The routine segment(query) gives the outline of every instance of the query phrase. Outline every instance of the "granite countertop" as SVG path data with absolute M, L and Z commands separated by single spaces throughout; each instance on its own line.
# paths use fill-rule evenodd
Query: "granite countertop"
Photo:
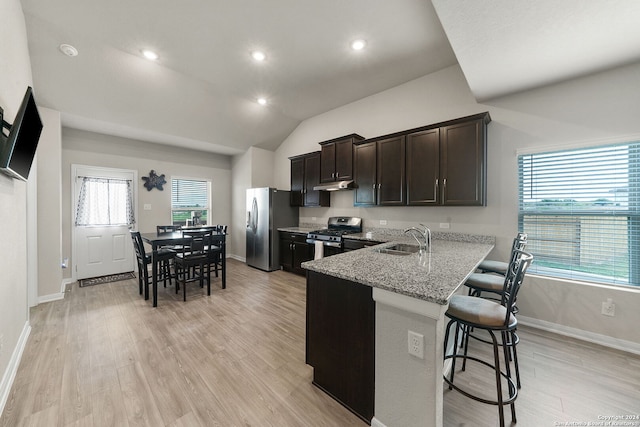
M 313 228 L 308 226 L 302 225 L 303 226 L 293 227 L 281 227 L 277 229 L 279 231 L 286 232 L 303 234 L 307 234 L 312 231 L 316 230 L 319 228 L 317 226 Z
M 397 241 L 411 243 L 416 243 L 414 239 L 408 235 L 403 233 L 403 230 L 399 229 L 375 228 L 366 228 L 363 232 L 346 234 L 342 237 L 345 239 L 359 240 L 383 243 Z M 487 242 L 494 243 L 495 239 L 493 237 L 449 232 L 432 231 L 432 239 L 474 242 Z M 279 227 L 277 231 L 304 234 L 327 227 L 326 225 L 310 223 L 302 223 L 298 226 L 294 227 Z
M 302 267 L 309 270 L 397 293 L 442 305 L 447 305 L 449 299 L 457 289 L 476 268 L 479 263 L 491 252 L 495 243 L 495 237 L 470 235 L 454 233 L 437 233 L 432 242 L 432 253 L 421 256 L 417 253 L 409 255 L 395 255 L 380 253 L 375 249 L 388 247 L 395 243 L 417 243 L 408 236 L 397 235 L 393 238 L 389 236 L 386 243 L 303 263 Z M 377 240 L 383 237 L 374 235 L 370 240 Z

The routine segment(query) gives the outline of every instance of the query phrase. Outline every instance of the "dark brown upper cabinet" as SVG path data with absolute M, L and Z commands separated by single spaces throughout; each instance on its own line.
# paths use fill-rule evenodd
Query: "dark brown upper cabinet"
M 441 128 L 440 149 L 440 175 L 442 183 L 440 190 L 440 204 L 445 205 L 474 206 L 486 206 L 486 127 L 485 119 L 480 118 L 446 126 Z
M 291 169 L 290 173 L 291 181 L 290 204 L 292 206 L 304 206 L 304 156 L 298 156 L 290 158 L 291 164 Z
M 353 179 L 355 183 L 354 206 L 397 206 L 401 205 L 434 206 L 486 206 L 487 144 L 487 125 L 491 120 L 489 112 L 474 115 L 365 140 L 356 133 L 320 143 L 321 151 L 291 157 L 291 204 L 295 206 L 330 206 L 330 192 L 312 189 L 322 183 Z
M 354 159 L 354 177 L 356 185 L 354 205 L 359 206 L 384 205 L 409 205 L 486 206 L 486 128 L 491 119 L 488 112 L 471 116 L 401 132 L 356 143 Z
M 426 128 L 411 131 L 406 135 L 407 151 L 406 163 L 407 171 L 407 205 L 486 206 L 486 127 L 490 120 L 488 112 L 476 115 L 450 121 Z
M 289 158 L 291 162 L 291 188 L 290 203 L 292 206 L 311 207 L 316 207 L 321 206 L 326 207 L 330 206 L 330 195 L 328 192 L 313 190 L 313 187 L 320 184 L 320 151 L 313 152 Z
M 377 205 L 404 205 L 406 202 L 405 177 L 405 136 L 398 136 L 377 141 L 377 190 L 378 194 Z
M 376 172 L 377 168 L 377 146 L 375 141 L 354 145 L 354 179 L 356 183 L 356 187 L 354 191 L 354 205 L 362 206 L 373 205 L 377 205 L 377 176 Z
M 353 179 L 353 143 L 365 139 L 361 136 L 356 134 L 352 134 L 326 141 L 320 143 L 321 147 L 320 176 L 320 182 L 325 183 L 337 181 L 349 180 Z
M 440 129 L 437 128 L 413 133 L 406 135 L 406 154 L 407 202 L 411 205 L 434 205 L 438 204 L 440 169 Z
M 401 135 L 395 137 L 371 140 L 355 145 L 354 178 L 357 184 L 354 196 L 354 204 L 359 206 L 376 205 L 385 205 L 389 206 L 406 204 L 405 175 L 405 137 Z

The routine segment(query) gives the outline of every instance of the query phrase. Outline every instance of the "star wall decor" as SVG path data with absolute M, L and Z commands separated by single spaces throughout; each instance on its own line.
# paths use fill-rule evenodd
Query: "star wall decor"
M 142 177 L 142 180 L 145 181 L 144 186 L 150 192 L 154 187 L 163 192 L 163 186 L 166 182 L 164 173 L 158 176 L 154 170 L 151 170 L 148 177 Z

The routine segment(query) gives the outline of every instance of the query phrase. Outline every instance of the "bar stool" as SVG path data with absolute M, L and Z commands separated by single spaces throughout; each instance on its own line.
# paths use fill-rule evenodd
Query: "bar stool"
M 505 262 L 488 260 L 481 262 L 478 267 L 484 273 L 472 273 L 464 283 L 469 289 L 469 295 L 482 296 L 483 291 L 499 295 L 493 299 L 498 300 L 503 289 L 504 277 L 512 264 L 518 251 L 523 251 L 527 243 L 527 235 L 524 233 L 518 233 L 517 237 L 513 240 L 512 248 L 509 261 Z
M 481 402 L 498 406 L 500 425 L 504 427 L 504 405 L 510 405 L 512 421 L 516 423 L 515 402 L 517 395 L 517 387 L 511 376 L 508 348 L 512 345 L 517 324 L 517 320 L 514 314 L 515 302 L 526 272 L 533 259 L 533 255 L 517 250 L 512 274 L 508 272 L 504 279 L 503 292 L 499 303 L 491 300 L 470 296 L 454 295 L 451 299 L 445 315 L 451 319 L 447 325 L 444 345 L 447 350 L 451 326 L 455 325 L 453 354 L 445 355 L 444 360 L 452 359 L 452 364 L 449 379 L 444 375 L 444 380 L 449 386 L 449 390 L 454 389 L 468 397 Z M 463 360 L 462 370 L 466 369 L 467 360 L 472 361 L 493 369 L 495 373 L 497 398 L 494 400 L 479 396 L 465 390 L 454 383 L 455 368 L 457 359 Z M 492 341 L 484 341 L 491 343 L 493 347 L 493 364 L 474 356 L 468 355 L 468 346 L 464 345 L 461 354 L 457 344 L 461 337 L 468 342 L 469 337 L 478 338 L 470 333 L 471 329 L 488 331 Z M 502 384 L 502 378 L 507 379 L 508 393 L 506 400 L 503 395 Z M 500 368 L 500 346 L 503 350 L 504 372 Z M 499 342 L 496 333 L 501 337 Z
M 509 264 L 509 262 L 490 260 L 484 260 L 479 264 L 478 269 L 483 273 L 494 273 L 499 274 L 503 276 L 505 275 Z M 524 250 L 526 246 L 527 242 L 527 234 L 519 232 L 514 240 L 512 245 L 511 258 L 514 250 Z
M 527 243 L 527 234 L 523 233 L 519 233 L 513 241 L 509 262 L 494 261 L 488 260 L 482 262 L 478 268 L 484 273 L 472 273 L 464 283 L 469 289 L 468 295 L 490 299 L 494 301 L 501 301 L 504 288 L 505 277 L 508 272 L 514 273 L 515 263 L 519 255 L 519 251 L 523 251 Z M 515 363 L 515 370 L 517 387 L 521 389 L 521 383 L 517 355 L 517 345 L 519 341 L 519 337 L 516 331 L 511 334 L 512 340 L 508 346 L 510 350 L 510 357 Z M 513 312 L 514 315 L 518 313 L 518 308 L 514 305 Z M 490 296 L 486 295 L 489 292 Z

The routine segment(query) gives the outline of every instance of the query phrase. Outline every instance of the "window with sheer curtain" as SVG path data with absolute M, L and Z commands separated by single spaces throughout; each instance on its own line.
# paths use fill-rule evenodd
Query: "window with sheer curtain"
M 82 179 L 76 213 L 76 226 L 83 226 L 131 225 L 135 223 L 133 205 L 132 180 L 98 178 L 92 177 L 80 177 Z
M 533 253 L 535 261 L 528 272 L 544 275 L 601 283 L 640 286 L 640 217 L 638 208 L 640 203 L 640 142 L 628 143 L 522 155 L 518 155 L 519 181 L 519 229 L 528 234 L 527 250 Z

